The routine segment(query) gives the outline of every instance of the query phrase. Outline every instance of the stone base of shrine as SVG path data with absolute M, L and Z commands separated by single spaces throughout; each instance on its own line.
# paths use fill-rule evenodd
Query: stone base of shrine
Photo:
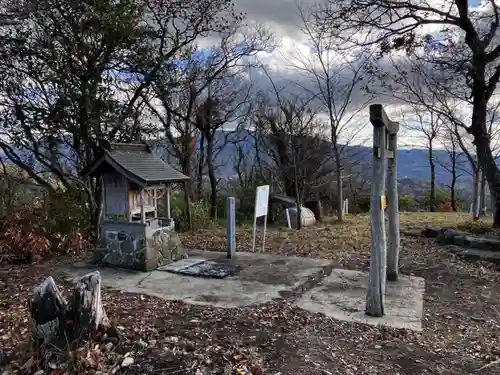
M 166 219 L 154 219 L 146 223 L 127 222 L 117 221 L 105 221 L 102 223 L 100 236 L 98 244 L 94 252 L 94 263 L 108 266 L 132 269 L 144 271 L 149 271 L 165 265 L 185 257 L 185 251 L 182 247 L 179 236 L 175 231 L 174 221 Z

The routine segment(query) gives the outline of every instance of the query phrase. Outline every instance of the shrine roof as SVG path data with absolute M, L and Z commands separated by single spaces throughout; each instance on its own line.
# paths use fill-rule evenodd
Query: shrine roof
M 120 143 L 106 143 L 101 149 L 101 153 L 89 167 L 82 171 L 81 176 L 99 175 L 105 167 L 110 167 L 126 177 L 129 180 L 134 182 L 140 186 L 144 186 L 157 183 L 167 183 L 182 182 L 190 179 L 189 177 L 178 171 L 159 157 L 151 148 L 147 143 L 136 143 L 132 144 Z

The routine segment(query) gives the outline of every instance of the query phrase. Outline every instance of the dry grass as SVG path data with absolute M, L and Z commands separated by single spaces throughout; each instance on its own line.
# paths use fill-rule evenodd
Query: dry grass
M 299 231 L 282 227 L 271 227 L 267 229 L 265 252 L 287 255 L 320 257 L 335 260 L 339 266 L 348 267 L 361 264 L 365 264 L 368 258 L 370 245 L 370 215 L 349 215 L 345 222 L 341 224 L 335 222 L 334 218 L 326 218 L 315 226 L 304 228 Z M 466 213 L 441 213 L 414 212 L 400 214 L 401 231 L 423 229 L 427 227 L 447 227 L 483 233 L 491 229 L 491 218 L 486 218 L 474 223 Z M 183 245 L 188 248 L 223 251 L 226 246 L 226 231 L 222 226 L 217 228 L 186 233 L 182 235 Z M 252 227 L 248 225 L 237 227 L 237 251 L 252 251 Z M 259 237 L 257 242 L 257 251 L 261 250 L 261 242 Z M 258 237 L 261 235 L 262 227 L 259 227 Z

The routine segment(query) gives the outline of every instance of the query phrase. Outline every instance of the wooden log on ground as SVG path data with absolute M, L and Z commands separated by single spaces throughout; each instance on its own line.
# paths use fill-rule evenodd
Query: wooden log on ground
M 83 341 L 93 338 L 101 338 L 103 333 L 114 336 L 117 340 L 117 332 L 112 328 L 103 306 L 101 296 L 101 276 L 97 270 L 84 276 L 75 283 L 69 304 L 64 298 L 51 276 L 36 288 L 29 302 L 30 308 L 30 324 L 35 344 L 35 349 L 39 349 L 45 342 L 62 350 L 67 350 L 78 346 Z

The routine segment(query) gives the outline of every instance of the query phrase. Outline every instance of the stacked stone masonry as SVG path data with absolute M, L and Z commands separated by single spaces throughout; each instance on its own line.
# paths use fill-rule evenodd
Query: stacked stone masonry
M 160 219 L 154 219 L 145 224 L 132 222 L 110 221 L 104 221 L 101 228 L 101 233 L 98 245 L 94 255 L 94 261 L 99 264 L 145 271 L 151 270 L 185 257 L 185 252 L 181 245 L 179 236 L 175 231 L 174 220 Z

